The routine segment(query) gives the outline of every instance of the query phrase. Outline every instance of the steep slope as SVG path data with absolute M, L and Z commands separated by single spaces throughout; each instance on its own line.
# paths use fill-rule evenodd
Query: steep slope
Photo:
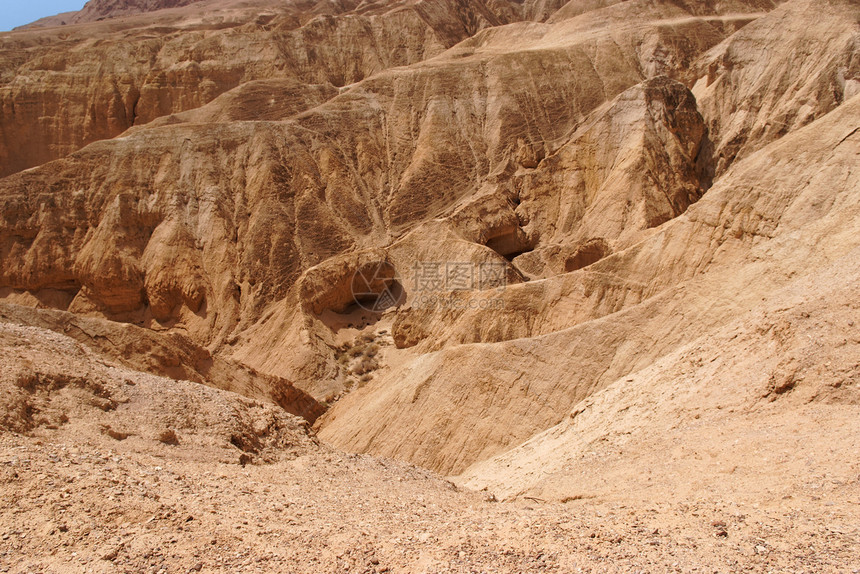
M 361 250 L 387 247 L 399 270 L 407 270 L 418 260 L 438 260 L 458 253 L 459 261 L 505 265 L 513 282 L 523 277 L 504 257 L 555 233 L 558 222 L 535 223 L 518 247 L 516 213 L 505 203 L 517 200 L 510 177 L 562 147 L 599 107 L 628 88 L 716 45 L 726 34 L 671 3 L 632 2 L 633 21 L 614 8 L 607 16 L 588 14 L 553 25 L 521 23 L 490 30 L 427 62 L 380 73 L 347 89 L 326 103 L 301 111 L 333 95 L 333 88 L 270 81 L 248 84 L 201 109 L 133 129 L 119 138 L 93 144 L 69 157 L 2 180 L 2 285 L 16 296 L 26 293 L 69 311 L 187 332 L 194 341 L 267 373 L 290 379 L 321 398 L 344 385 L 334 358 L 334 333 L 315 313 L 307 313 L 310 285 L 320 299 L 344 303 L 352 299 L 337 283 L 352 274 Z M 652 226 L 681 212 L 702 191 L 694 164 L 702 136 L 687 91 L 653 85 L 654 94 L 631 108 L 642 114 L 650 97 L 655 103 L 653 126 L 641 129 L 652 153 L 663 142 L 678 141 L 652 159 L 635 156 L 635 136 L 628 140 L 631 164 L 614 171 L 620 186 L 640 186 L 637 192 L 613 198 L 611 186 L 597 195 L 596 210 L 618 201 L 619 221 L 608 233 L 620 234 L 619 225 Z M 657 59 L 652 49 L 640 50 L 645 39 L 668 29 L 674 38 Z M 684 188 L 663 199 L 669 184 L 657 180 L 661 166 L 678 171 Z M 467 214 L 480 208 L 479 196 L 498 206 L 498 225 Z M 341 264 L 341 280 L 314 284 L 313 274 Z M 291 104 L 263 105 L 285 87 L 297 95 Z M 682 113 L 665 121 L 682 135 L 662 132 L 661 106 Z M 547 184 L 540 200 L 526 202 L 523 209 L 557 202 Z M 273 342 L 263 348 L 243 332 L 248 332 Z M 243 109 L 238 122 L 200 123 L 236 117 L 235 109 Z M 650 167 L 640 182 L 636 162 Z M 624 138 L 623 118 L 618 118 L 615 134 Z M 427 220 L 452 218 L 441 227 Z M 612 155 L 613 140 L 599 153 Z
M 92 353 L 138 371 L 199 383 L 277 405 L 283 410 L 313 423 L 324 410 L 320 404 L 287 380 L 259 373 L 245 366 L 217 357 L 179 333 L 166 334 L 94 318 L 86 318 L 60 311 L 40 309 L 0 302 L 0 320 L 13 325 L 46 329 L 62 334 L 84 346 Z
M 765 255 L 751 247 L 794 229 L 782 219 L 786 212 L 798 217 L 793 226 L 811 225 L 805 234 L 828 239 L 823 243 L 845 249 L 841 234 L 851 221 L 818 228 L 814 209 L 802 214 L 789 207 L 800 184 L 818 180 L 820 199 L 800 201 L 810 205 L 824 199 L 829 190 L 840 197 L 857 186 L 851 170 L 856 122 L 848 111 L 836 107 L 843 124 L 833 121 L 818 125 L 831 139 L 817 142 L 818 149 L 806 152 L 806 142 L 761 158 L 739 171 L 725 173 L 712 189 L 682 217 L 663 226 L 653 238 L 642 232 L 639 245 L 612 255 L 612 239 L 585 235 L 571 245 L 534 246 L 534 252 L 514 257 L 514 263 L 535 275 L 571 272 L 494 291 L 451 293 L 431 304 L 402 308 L 392 326 L 393 342 L 411 351 L 389 371 L 376 375 L 377 380 L 337 405 L 324 421 L 322 434 L 342 447 L 390 454 L 430 465 L 446 472 L 457 472 L 560 421 L 573 404 L 615 380 L 643 368 L 690 339 L 717 328 L 769 292 L 785 285 L 786 278 L 806 274 L 819 260 L 798 246 Z M 756 22 L 756 29 L 769 31 L 746 55 L 753 62 L 756 48 L 789 73 L 791 61 L 813 70 L 820 62 L 820 53 L 771 50 L 791 35 L 782 34 L 778 23 L 791 20 L 793 26 L 810 14 L 806 2 L 791 2 Z M 840 44 L 856 13 L 855 6 L 835 1 L 820 17 L 832 22 L 833 42 Z M 825 153 L 833 142 L 843 142 L 839 160 L 833 163 Z M 758 86 L 774 101 L 787 96 L 778 88 Z M 570 149 L 588 159 L 594 145 L 574 145 Z M 708 180 L 709 162 L 697 162 L 699 181 Z M 600 225 L 611 225 L 611 210 L 596 211 Z M 507 345 L 455 347 L 467 343 L 489 343 L 519 338 Z M 704 140 L 700 159 L 715 158 Z M 594 165 L 599 169 L 614 164 L 611 156 Z M 722 44 L 731 45 L 746 33 L 746 28 Z M 729 266 L 722 272 L 710 272 L 717 261 Z M 557 160 L 552 156 L 540 164 L 535 172 Z M 816 42 L 828 42 L 832 38 L 822 31 Z M 592 176 L 590 184 L 597 190 L 602 180 Z M 535 212 L 554 216 L 551 206 Z M 728 270 L 751 263 L 743 273 Z M 568 163 L 575 177 L 581 166 Z M 447 416 L 449 412 L 466 413 L 461 417 Z M 445 352 L 420 355 L 440 348 Z M 773 263 L 763 268 L 762 258 Z
M 321 400 L 339 398 L 346 388 L 354 388 L 322 422 L 322 434 L 340 446 L 401 457 L 454 473 L 561 421 L 574 402 L 671 352 L 687 338 L 720 326 L 757 296 L 709 268 L 747 264 L 761 238 L 773 238 L 786 206 L 806 192 L 784 184 L 785 173 L 806 182 L 810 163 L 788 161 L 792 154 L 773 147 L 766 162 L 723 174 L 716 167 L 709 122 L 718 138 L 725 130 L 699 111 L 692 93 L 672 78 L 691 81 L 685 69 L 739 40 L 751 21 L 765 31 L 750 53 L 782 46 L 786 23 L 810 17 L 806 1 L 794 0 L 763 16 L 767 3 L 692 4 L 642 1 L 597 6 L 544 23 L 526 22 L 494 27 L 483 5 L 470 4 L 466 13 L 442 4 L 429 25 L 422 2 L 395 10 L 302 20 L 284 13 L 250 27 L 263 46 L 271 29 L 282 30 L 279 57 L 291 59 L 283 78 L 245 81 L 200 108 L 174 114 L 172 104 L 152 114 L 161 117 L 53 162 L 0 180 L 0 286 L 6 299 L 182 334 L 216 358 L 291 382 Z M 421 45 L 411 66 L 390 68 L 353 57 L 341 57 L 333 40 L 364 20 L 404 34 L 396 15 L 419 19 Z M 423 306 L 416 270 L 451 263 L 502 270 L 495 284 L 467 284 Z M 248 44 L 220 29 L 204 34 L 178 10 L 161 13 L 172 41 L 195 43 L 199 35 Z M 381 358 L 356 371 L 342 346 L 362 336 L 393 343 Z M 831 30 L 838 45 L 857 14 L 852 3 L 832 2 L 823 17 L 850 21 Z M 357 285 L 374 305 L 391 284 L 400 290 L 383 312 L 366 312 L 354 304 Z M 750 267 L 748 276 L 773 288 L 784 285 L 778 272 Z M 383 267 L 388 275 L 359 286 L 356 276 Z M 248 13 L 223 10 L 212 21 L 240 22 Z M 797 246 L 785 254 L 782 270 L 800 266 Z M 271 62 L 250 48 L 238 51 L 266 69 Z M 333 49 L 320 59 L 306 58 L 317 41 Z M 795 56 L 818 70 L 819 58 L 800 51 Z M 771 205 L 760 198 L 776 189 L 781 199 Z M 442 52 L 442 45 L 468 35 L 468 39 Z M 723 175 L 701 201 L 713 174 Z M 115 26 L 137 31 L 135 18 Z M 725 300 L 715 304 L 709 292 L 725 292 Z M 777 99 L 777 85 L 758 88 Z M 767 185 L 752 182 L 762 173 L 770 174 Z M 815 147 L 810 162 L 827 159 Z M 780 162 L 781 176 L 767 162 Z
M 578 279 L 571 283 L 568 279 L 522 286 L 501 297 L 508 312 L 487 321 L 479 309 L 462 305 L 440 309 L 423 309 L 403 314 L 399 320 L 400 339 L 410 346 L 424 339 L 434 349 L 447 343 L 490 342 L 547 333 L 620 310 L 657 291 L 646 284 L 614 277 L 586 274 L 584 285 Z M 602 157 L 599 163 L 591 157 L 594 144 L 586 140 L 580 147 L 574 140 L 566 151 L 549 158 L 533 172 L 516 173 L 511 180 L 518 193 L 512 195 L 517 219 L 528 229 L 534 218 L 556 217 L 571 207 L 567 194 L 579 189 L 599 189 L 604 172 L 614 166 L 615 156 Z M 569 271 L 598 260 L 619 247 L 614 235 L 602 236 L 612 220 L 621 221 L 623 216 L 603 207 L 593 210 L 591 225 L 578 229 L 570 225 L 578 219 L 550 221 L 544 226 L 548 231 L 573 230 L 572 237 L 560 232 L 548 242 L 523 241 L 529 251 L 513 261 L 525 274 L 540 277 Z M 755 27 L 761 36 L 753 46 L 747 46 L 746 57 L 755 62 L 757 50 L 762 56 L 760 61 L 770 61 L 785 74 L 784 81 L 824 81 L 817 73 L 792 75 L 796 70 L 817 70 L 824 75 L 834 68 L 820 65 L 826 50 L 784 49 L 785 39 L 795 37 L 789 33 L 803 19 L 813 17 L 806 2 L 788 2 L 777 11 L 756 20 Z M 716 100 L 713 93 L 704 94 L 705 103 L 701 105 L 706 124 L 711 124 L 695 159 L 695 178 L 700 188 L 707 188 L 714 172 L 722 172 L 726 166 L 721 158 L 720 125 L 722 115 L 713 108 L 713 103 L 733 98 L 728 92 Z M 856 5 L 835 2 L 824 12 L 815 16 L 816 22 L 827 21 L 830 32 L 820 31 L 813 41 L 838 45 L 840 55 L 846 29 L 856 28 Z M 750 81 L 738 85 L 741 92 L 754 84 L 757 95 L 751 96 L 785 104 L 792 96 L 778 85 Z M 520 201 L 530 193 L 545 194 L 548 188 L 551 194 L 534 203 L 540 208 L 531 210 Z M 725 41 L 713 51 L 727 50 L 747 34 L 746 28 Z M 632 183 L 613 187 L 610 177 L 607 196 L 623 196 Z M 682 164 L 675 163 L 671 169 L 661 168 L 660 178 L 673 177 Z M 655 185 L 651 177 L 647 185 L 656 193 L 667 186 L 668 180 Z M 768 137 L 777 138 L 804 124 L 800 122 Z M 642 227 L 634 225 L 629 236 L 634 242 Z M 676 282 L 678 276 L 663 276 L 664 286 Z M 749 133 L 769 124 L 765 119 L 754 125 Z M 567 171 L 544 170 L 544 165 L 551 169 L 554 162 Z M 688 185 L 694 180 L 687 176 L 686 183 L 673 181 L 670 185 Z M 587 205 L 591 198 L 587 192 L 578 206 Z M 609 153 L 614 153 L 617 140 L 610 140 Z M 857 58 L 857 46 L 849 50 L 849 57 Z M 634 179 L 642 176 L 641 169 L 631 172 Z M 617 204 L 617 209 L 630 210 L 632 206 Z M 704 75 L 695 86 L 701 87 L 706 80 Z M 576 163 L 561 158 L 577 156 Z M 565 193 L 555 196 L 555 188 L 561 188 Z M 598 125 L 598 130 L 609 130 L 610 126 Z M 577 181 L 590 176 L 593 181 Z M 832 109 L 832 102 L 824 110 Z
M 316 449 L 315 441 L 307 434 L 307 422 L 271 404 L 251 400 L 236 394 L 206 387 L 187 381 L 166 379 L 127 369 L 94 353 L 86 347 L 64 335 L 36 327 L 11 324 L 4 321 L 0 323 L 0 358 L 4 367 L 0 379 L 0 433 L 30 435 L 77 434 L 78 438 L 104 444 L 128 440 L 138 450 L 177 450 L 181 458 L 200 461 L 219 461 L 236 464 L 242 456 L 250 462 L 255 455 L 272 460 L 285 456 L 296 456 Z
M 851 169 L 858 156 L 860 98 L 856 97 L 809 127 L 786 137 L 741 162 L 683 215 L 661 227 L 658 233 L 636 245 L 565 277 L 566 291 L 550 285 L 545 289 L 563 300 L 552 309 L 556 313 L 582 306 L 599 309 L 605 292 L 590 289 L 596 275 L 615 279 L 613 296 L 635 289 L 644 300 L 596 320 L 537 338 L 525 338 L 505 343 L 462 345 L 417 357 L 345 397 L 323 419 L 321 437 L 342 448 L 379 453 L 413 461 L 447 473 L 458 473 L 476 461 L 498 453 L 561 421 L 574 405 L 602 387 L 642 369 L 694 339 L 723 326 L 783 287 L 821 272 L 836 260 L 850 262 L 857 246 L 858 174 Z M 504 301 L 533 300 L 532 283 L 506 289 Z M 509 317 L 501 310 L 495 320 L 509 325 L 516 319 L 516 307 Z
M 348 85 L 389 67 L 407 65 L 435 55 L 484 27 L 504 23 L 480 0 L 426 0 L 422 2 L 379 3 L 358 8 L 357 3 L 287 3 L 265 0 L 242 2 L 220 0 L 123 19 L 0 35 L 0 177 L 64 156 L 93 141 L 114 137 L 128 128 L 168 114 L 196 108 L 244 82 L 278 78 L 338 86 Z
M 855 422 L 860 402 L 860 340 L 858 336 L 860 276 L 855 265 L 860 249 L 855 248 L 784 288 L 766 294 L 765 300 L 720 328 L 692 340 L 646 368 L 619 379 L 576 406 L 562 423 L 499 457 L 472 465 L 461 478 L 472 487 L 489 488 L 501 496 L 530 495 L 549 500 L 580 496 L 618 496 L 639 501 L 677 495 L 694 496 L 697 491 L 752 504 L 780 505 L 824 473 L 840 484 L 855 484 L 860 437 Z
M 716 174 L 722 173 L 736 160 L 746 156 L 772 141 L 822 116 L 860 91 L 860 6 L 848 0 L 836 0 L 825 2 L 789 2 L 739 32 L 704 56 L 695 68 L 696 84 L 692 89 L 708 125 L 714 146 Z
M 88 0 L 81 10 L 76 13 L 70 21 L 74 23 L 89 22 L 111 18 L 119 17 L 171 8 L 176 8 L 203 1 L 201 0 Z

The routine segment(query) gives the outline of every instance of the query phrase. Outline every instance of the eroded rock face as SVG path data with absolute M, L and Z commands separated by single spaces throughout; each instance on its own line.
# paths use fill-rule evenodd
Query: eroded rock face
M 386 5 L 355 11 L 355 3 L 285 3 L 262 0 L 246 5 L 228 1 L 197 3 L 169 0 L 130 2 L 91 2 L 75 17 L 79 25 L 6 34 L 0 44 L 0 177 L 67 155 L 90 142 L 113 137 L 132 126 L 145 124 L 159 117 L 199 107 L 232 88 L 253 80 L 282 79 L 336 86 L 349 85 L 386 68 L 411 64 L 435 55 L 482 28 L 510 21 L 492 12 L 479 0 L 436 0 L 400 6 Z M 142 16 L 115 24 L 110 20 L 92 23 L 93 19 L 190 4 L 184 9 L 153 13 L 159 32 L 149 29 L 152 21 Z
M 787 3 L 740 31 L 705 55 L 695 68 L 697 80 L 693 88 L 715 145 L 715 169 L 718 174 L 728 169 L 733 162 L 827 113 L 860 91 L 860 60 L 857 55 L 860 44 L 860 6 L 845 0 L 824 3 L 795 1 Z
M 165 9 L 186 6 L 204 0 L 90 0 L 69 20 L 73 23 L 89 22 L 155 11 Z
M 785 2 L 572 2 L 556 13 L 554 4 L 442 1 L 383 5 L 253 3 L 210 2 L 204 19 L 190 6 L 93 24 L 2 36 L 0 157 L 7 177 L 0 179 L 0 295 L 9 301 L 57 309 L 95 321 L 180 334 L 193 378 L 210 358 L 242 392 L 276 402 L 290 402 L 276 391 L 290 382 L 318 400 L 339 401 L 319 424 L 324 437 L 340 447 L 395 456 L 446 472 L 458 472 L 559 422 L 575 403 L 675 350 L 689 336 L 718 328 L 759 293 L 742 291 L 741 282 L 780 283 L 809 251 L 789 231 L 830 236 L 840 225 L 809 224 L 840 189 L 855 187 L 844 145 L 854 146 L 848 113 L 823 121 L 852 104 L 857 7 L 835 0 L 822 13 L 823 26 L 798 41 L 791 33 L 811 12 L 806 0 Z M 359 380 L 342 362 L 344 343 L 364 336 L 386 343 Z M 810 115 L 786 118 L 784 131 L 770 129 L 774 119 L 800 103 L 784 87 L 795 82 L 803 99 L 837 84 L 840 97 L 809 100 Z M 12 145 L 36 118 L 45 124 L 31 143 Z M 761 271 L 772 250 L 786 263 Z M 820 139 L 800 128 L 819 117 Z M 375 303 L 397 285 L 392 302 L 375 310 Z M 495 284 L 483 284 L 481 271 L 496 268 Z M 95 74 L 93 59 L 109 62 Z
M 311 267 L 352 249 L 381 248 L 428 219 L 452 217 L 454 232 L 467 242 L 484 245 L 500 259 L 511 258 L 570 228 L 536 215 L 561 197 L 525 182 L 532 196 L 488 226 L 484 207 L 468 208 L 472 194 L 489 186 L 516 202 L 515 174 L 525 146 L 536 151 L 573 132 L 599 140 L 583 123 L 605 99 L 641 81 L 641 66 L 635 63 L 636 38 L 652 34 L 651 24 L 629 24 L 623 45 L 616 42 L 617 29 L 599 27 L 585 40 L 566 34 L 542 48 L 523 53 L 504 38 L 488 37 L 424 64 L 382 73 L 303 113 L 288 115 L 331 95 L 322 87 L 296 91 L 304 103 L 285 109 L 279 123 L 266 104 L 258 109 L 264 121 L 196 122 L 220 120 L 243 101 L 243 120 L 255 117 L 251 105 L 281 84 L 251 84 L 198 111 L 132 130 L 122 138 L 92 144 L 72 157 L 5 179 L 3 201 L 10 232 L 5 234 L 3 284 L 18 291 L 61 290 L 69 294 L 71 311 L 148 324 L 182 325 L 205 345 L 224 341 L 240 323 L 253 324 L 266 306 L 286 297 L 301 274 Z M 674 114 L 669 127 L 679 130 L 683 143 L 667 147 L 670 159 L 695 156 L 702 134 L 688 133 L 697 119 L 690 95 L 672 81 L 655 79 L 628 97 L 643 112 L 653 102 L 646 124 L 663 125 L 662 114 Z M 690 180 L 662 205 L 664 191 L 632 190 L 630 200 L 642 212 L 634 226 L 652 226 L 682 210 L 700 191 Z M 544 46 L 554 29 L 548 28 L 524 45 Z M 619 214 L 614 228 L 597 235 L 608 237 L 628 225 L 626 215 Z M 700 43 L 707 34 L 686 24 L 681 31 Z M 573 19 L 558 26 L 578 28 L 593 24 Z M 693 167 L 678 168 L 680 178 L 694 178 Z M 554 86 L 550 92 L 532 89 L 537 80 Z M 445 254 L 422 248 L 422 257 L 442 258 Z M 611 155 L 616 136 L 601 139 Z M 476 245 L 465 261 L 483 259 Z M 595 45 L 602 55 L 592 58 L 588 53 Z M 572 66 L 583 70 L 577 77 L 568 73 Z M 409 269 L 413 262 L 404 260 L 397 268 Z M 547 172 L 565 173 L 564 164 Z
M 656 77 L 626 91 L 615 99 L 608 110 L 589 119 L 560 150 L 544 160 L 533 172 L 524 171 L 513 179 L 519 204 L 516 212 L 535 251 L 522 257 L 524 271 L 538 277 L 572 270 L 567 262 L 588 245 L 602 239 L 604 245 L 595 261 L 610 251 L 623 248 L 637 241 L 645 230 L 653 228 L 681 214 L 702 195 L 709 185 L 701 166 L 710 160 L 701 151 L 709 146 L 706 130 L 694 97 L 683 85 L 664 77 Z
M 320 437 L 343 448 L 378 453 L 423 463 L 445 474 L 458 474 L 477 461 L 502 453 L 539 432 L 562 422 L 576 405 L 612 383 L 621 390 L 640 372 L 667 355 L 676 366 L 682 347 L 718 332 L 721 341 L 729 341 L 739 328 L 759 343 L 736 343 L 739 362 L 747 360 L 750 353 L 762 353 L 756 364 L 775 356 L 755 332 L 762 314 L 750 311 L 762 303 L 771 314 L 797 300 L 810 304 L 833 280 L 857 288 L 857 268 L 846 264 L 860 251 L 857 231 L 860 209 L 858 172 L 849 169 L 860 149 L 860 96 L 825 117 L 742 161 L 685 214 L 664 225 L 648 239 L 577 272 L 507 288 L 502 312 L 450 314 L 426 342 L 428 351 L 444 337 L 497 336 L 512 328 L 518 333 L 503 343 L 448 344 L 435 352 L 425 352 L 367 386 L 351 393 L 325 415 Z M 787 367 L 778 362 L 796 355 L 789 348 L 803 347 L 808 339 L 793 335 L 800 327 L 783 326 L 777 335 L 780 358 L 767 363 L 778 387 Z M 766 370 L 746 376 L 757 385 L 753 391 L 739 384 L 721 400 L 746 405 L 774 391 L 760 391 L 772 374 Z M 803 368 L 828 373 L 827 377 L 852 377 L 854 356 L 834 348 L 834 368 L 814 360 Z M 618 291 L 638 289 L 642 296 L 635 300 L 614 298 L 607 277 L 616 277 Z M 685 367 L 712 382 L 715 368 L 683 359 Z M 839 240 L 827 245 L 810 243 L 805 238 L 826 228 Z M 660 377 L 653 372 L 642 378 L 641 388 L 623 392 L 648 394 L 647 381 Z M 703 343 L 705 356 L 719 355 L 723 345 Z M 806 401 L 825 391 L 811 380 Z M 842 302 L 829 306 L 827 313 L 841 314 Z M 809 164 L 793 161 L 798 153 L 813 161 Z M 525 485 L 539 482 L 514 473 Z M 415 322 L 424 329 L 433 317 Z M 527 448 L 520 454 L 526 462 L 532 456 Z M 569 432 L 565 438 L 571 446 L 577 439 Z M 605 424 L 616 419 L 611 415 L 597 424 Z M 845 400 L 851 401 L 854 391 L 848 389 Z M 823 194 L 834 201 L 821 203 Z
M 542 279 L 585 268 L 644 239 L 659 225 L 680 215 L 703 194 L 708 182 L 699 166 L 701 149 L 707 146 L 706 130 L 691 93 L 682 84 L 660 76 L 629 89 L 617 97 L 608 108 L 595 112 L 559 151 L 542 161 L 535 170 L 520 170 L 513 178 L 513 196 L 480 197 L 460 211 L 451 217 L 456 229 L 467 237 L 479 235 L 470 228 L 483 221 L 485 235 L 497 229 L 508 230 L 510 241 L 528 247 L 511 258 L 513 267 L 527 277 Z M 439 349 L 447 343 L 491 342 L 530 336 L 616 311 L 645 297 L 644 289 L 617 279 L 596 278 L 582 286 L 586 293 L 576 312 L 553 313 L 552 308 L 564 297 L 571 306 L 574 299 L 568 288 L 509 280 L 505 292 L 474 295 L 488 309 L 495 300 L 501 304 L 490 315 L 465 304 L 452 308 L 405 308 L 392 327 L 396 343 L 406 348 L 424 341 L 428 348 Z

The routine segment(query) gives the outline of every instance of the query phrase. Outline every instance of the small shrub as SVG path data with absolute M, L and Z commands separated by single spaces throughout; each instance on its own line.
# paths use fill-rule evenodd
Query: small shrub
M 364 357 L 358 364 L 354 366 L 352 370 L 353 374 L 358 375 L 364 375 L 364 374 L 374 370 L 378 367 L 378 363 L 372 358 Z

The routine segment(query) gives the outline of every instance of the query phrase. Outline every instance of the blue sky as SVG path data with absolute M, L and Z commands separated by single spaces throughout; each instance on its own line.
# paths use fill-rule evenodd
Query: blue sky
M 36 20 L 42 17 L 70 11 L 80 10 L 87 0 L 0 0 L 0 31 L 7 31 L 13 28 Z

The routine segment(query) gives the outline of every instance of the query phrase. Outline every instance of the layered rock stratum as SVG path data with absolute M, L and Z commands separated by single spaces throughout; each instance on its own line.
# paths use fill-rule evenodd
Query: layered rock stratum
M 860 5 L 850 0 L 601 1 L 415 0 L 366 3 L 256 0 L 92 0 L 82 9 L 0 35 L 0 431 L 9 507 L 0 517 L 9 568 L 64 571 L 160 568 L 233 571 L 256 562 L 267 571 L 669 571 L 677 569 L 847 571 L 860 568 L 860 426 L 860 274 Z M 69 497 L 99 497 L 97 528 Z M 39 486 L 46 479 L 66 489 L 50 495 Z M 100 467 L 122 476 L 102 481 Z

